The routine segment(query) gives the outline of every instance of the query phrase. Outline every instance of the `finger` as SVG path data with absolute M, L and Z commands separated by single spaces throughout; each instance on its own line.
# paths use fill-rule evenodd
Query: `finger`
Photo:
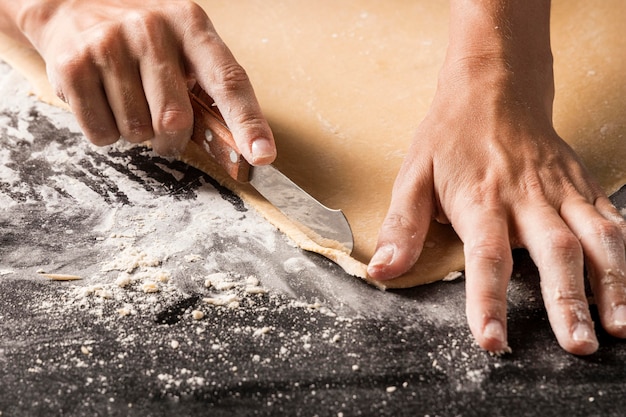
M 596 208 L 606 219 L 615 224 L 620 229 L 623 240 L 626 242 L 626 220 L 624 217 L 615 206 L 609 199 L 603 196 L 597 199 L 594 204 Z
M 153 149 L 158 153 L 164 155 L 177 156 L 183 151 L 191 137 L 193 126 L 193 112 L 187 90 L 187 80 L 180 57 L 176 40 L 169 35 L 170 33 L 164 24 L 159 28 L 159 21 L 153 21 L 152 25 L 158 25 L 150 28 L 150 41 L 143 46 L 143 57 L 139 65 L 139 69 L 145 94 L 152 120 L 152 127 L 154 134 L 152 141 Z
M 415 263 L 420 256 L 433 214 L 433 202 L 432 185 L 429 186 L 429 178 L 432 178 L 428 169 L 419 169 L 418 164 L 410 164 L 405 162 L 396 180 L 392 194 L 392 200 L 379 234 L 376 250 L 368 266 L 368 274 L 372 279 L 385 280 L 395 278 L 408 271 Z
M 193 10 L 192 30 L 187 31 L 188 35 L 184 40 L 184 51 L 190 68 L 200 84 L 214 100 L 232 133 L 235 141 L 244 158 L 253 165 L 262 165 L 271 163 L 276 158 L 276 151 L 273 134 L 267 122 L 262 113 L 249 78 L 245 71 L 237 62 L 231 52 L 215 32 L 208 18 L 202 9 L 198 8 Z
M 541 279 L 541 290 L 551 326 L 560 345 L 568 352 L 579 355 L 591 354 L 597 350 L 598 344 L 588 306 L 584 288 L 583 263 L 583 253 L 579 241 L 552 207 L 545 206 L 540 209 L 535 208 L 531 209 L 520 208 L 517 218 L 523 220 L 523 224 L 518 225 L 521 243 L 527 248 L 539 271 Z
M 109 145 L 116 142 L 120 136 L 113 114 L 100 81 L 98 73 L 91 63 L 84 60 L 73 59 L 58 57 L 57 62 L 50 65 L 48 71 L 51 82 L 72 110 L 81 129 L 87 138 L 96 145 L 101 146 Z
M 130 53 L 122 43 L 117 45 L 120 50 L 115 53 L 106 54 L 107 61 L 101 63 L 103 78 L 104 89 L 115 119 L 118 130 L 123 138 L 134 143 L 142 142 L 153 138 L 154 134 L 151 121 L 150 111 L 145 96 L 139 71 L 135 60 L 130 58 Z
M 507 288 L 512 272 L 513 264 L 507 216 L 503 209 L 495 207 L 491 209 L 482 209 L 466 208 L 462 218 L 455 219 L 453 223 L 456 230 L 464 244 L 466 284 L 466 312 L 469 326 L 478 344 L 485 349 L 492 352 L 501 353 L 509 351 L 507 340 L 507 304 L 506 300 Z
M 626 251 L 620 223 L 624 220 L 619 215 L 621 222 L 613 216 L 602 216 L 596 206 L 602 207 L 606 202 L 597 202 L 595 207 L 589 204 L 581 198 L 563 205 L 561 212 L 563 218 L 570 228 L 579 237 L 587 263 L 588 274 L 592 290 L 597 303 L 603 327 L 611 334 L 618 337 L 626 338 Z M 607 206 L 603 208 L 604 212 L 608 210 Z

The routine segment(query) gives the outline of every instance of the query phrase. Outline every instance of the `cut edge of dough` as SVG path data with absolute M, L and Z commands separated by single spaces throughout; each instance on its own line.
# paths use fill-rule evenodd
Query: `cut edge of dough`
M 334 262 L 348 274 L 360 278 L 369 284 L 381 290 L 409 288 L 416 285 L 413 281 L 405 276 L 386 281 L 377 281 L 367 275 L 367 265 L 338 249 L 321 246 L 315 242 L 295 225 L 291 220 L 265 199 L 248 184 L 238 183 L 225 173 L 219 166 L 206 156 L 195 142 L 190 141 L 186 149 L 178 159 L 208 174 L 222 185 L 232 191 L 275 227 L 286 235 L 301 249 L 319 254 Z M 52 86 L 44 75 L 46 71 L 44 62 L 36 51 L 16 44 L 0 32 L 0 58 L 17 70 L 29 82 L 33 89 L 32 94 L 42 102 L 71 112 L 68 105 L 57 97 Z M 449 272 L 463 268 L 463 260 L 455 260 L 450 270 L 442 271 L 442 276 Z M 420 285 L 441 280 L 438 277 L 427 281 L 420 282 Z
M 184 162 L 206 173 L 223 186 L 231 190 L 275 227 L 294 241 L 297 246 L 304 250 L 317 253 L 329 259 L 337 264 L 348 274 L 363 279 L 370 284 L 380 289 L 386 289 L 387 286 L 368 277 L 366 265 L 339 249 L 324 247 L 315 242 L 292 221 L 278 209 L 266 200 L 251 186 L 245 183 L 240 183 L 231 178 L 217 163 L 205 156 L 200 146 L 191 141 L 179 159 Z

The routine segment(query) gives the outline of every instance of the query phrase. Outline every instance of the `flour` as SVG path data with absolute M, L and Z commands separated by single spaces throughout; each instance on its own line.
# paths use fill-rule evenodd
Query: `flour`
M 330 358 L 346 356 L 347 361 L 335 364 L 350 376 L 370 375 L 373 361 L 366 344 L 376 345 L 383 321 L 370 321 L 378 315 L 385 316 L 384 326 L 410 311 L 394 293 L 381 293 L 301 252 L 245 204 L 222 196 L 223 191 L 213 181 L 181 164 L 154 155 L 150 150 L 121 142 L 101 149 L 86 142 L 72 116 L 24 98 L 22 104 L 0 118 L 8 123 L 7 147 L 0 147 L 0 157 L 20 160 L 24 164 L 0 164 L 0 180 L 9 184 L 0 191 L 0 202 L 5 202 L 19 222 L 35 222 L 42 231 L 19 254 L 21 269 L 2 266 L 0 277 L 27 279 L 43 281 L 36 271 L 81 276 L 81 282 L 44 282 L 48 290 L 30 301 L 31 314 L 49 317 L 55 323 L 80 322 L 82 331 L 91 331 L 92 341 L 69 332 L 51 336 L 62 353 L 52 361 L 45 360 L 46 344 L 34 346 L 32 368 L 42 373 L 78 368 L 95 372 L 81 382 L 106 395 L 118 382 L 96 373 L 104 367 L 142 373 L 156 396 L 176 399 L 189 395 L 223 395 L 253 384 L 282 365 L 288 370 L 298 369 L 313 360 L 322 365 Z M 465 359 L 461 354 L 468 346 L 449 342 L 429 353 L 436 368 L 479 390 L 479 375 L 489 376 L 484 364 L 471 355 Z M 436 308 L 437 325 L 459 319 L 455 309 L 422 299 L 410 306 L 416 320 L 422 312 Z M 293 382 L 293 388 L 315 391 L 304 378 Z M 56 245 L 46 252 L 40 249 L 42 240 Z M 302 369 L 303 376 L 318 375 L 310 370 Z M 417 333 L 411 327 L 396 332 Z M 385 381 L 399 387 L 404 381 Z M 24 168 L 31 163 L 37 170 Z

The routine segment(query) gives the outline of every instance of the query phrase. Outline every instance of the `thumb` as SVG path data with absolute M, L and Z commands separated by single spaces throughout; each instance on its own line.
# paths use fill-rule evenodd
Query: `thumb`
M 407 272 L 415 263 L 421 254 L 426 236 L 432 219 L 433 209 L 432 175 L 425 170 L 419 170 L 405 161 L 403 168 L 397 178 L 393 189 L 391 203 L 379 233 L 376 250 L 368 266 L 368 275 L 372 278 L 378 280 L 387 280 L 395 278 Z

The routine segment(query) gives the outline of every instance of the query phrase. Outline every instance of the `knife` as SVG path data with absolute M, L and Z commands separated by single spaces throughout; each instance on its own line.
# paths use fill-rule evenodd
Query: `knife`
M 250 184 L 266 199 L 296 224 L 301 231 L 318 244 L 325 247 L 337 247 L 349 255 L 354 247 L 352 231 L 342 210 L 328 208 L 305 191 L 272 165 L 252 166 L 243 158 L 236 145 L 231 133 L 213 100 L 197 83 L 189 92 L 194 114 L 194 127 L 192 139 L 236 181 Z

